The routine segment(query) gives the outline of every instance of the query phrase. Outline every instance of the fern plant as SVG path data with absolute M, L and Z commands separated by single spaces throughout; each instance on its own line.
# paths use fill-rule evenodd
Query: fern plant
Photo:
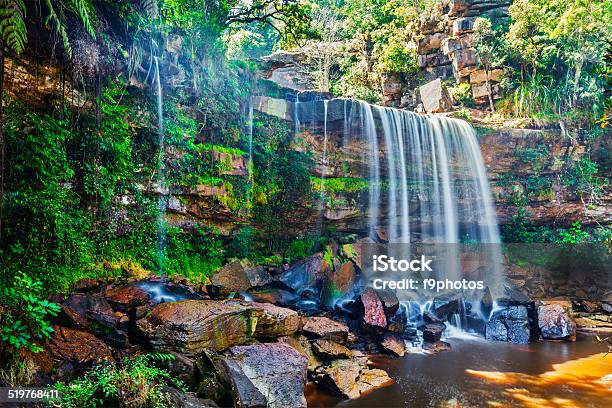
M 0 0 L 0 37 L 4 46 L 10 49 L 16 53 L 20 53 L 24 50 L 27 39 L 27 32 L 24 20 L 25 20 L 26 8 L 23 0 Z
M 66 26 L 66 11 L 75 15 L 81 21 L 86 32 L 93 38 L 95 38 L 95 30 L 93 25 L 94 15 L 94 10 L 91 0 L 44 0 L 48 10 L 48 14 L 44 22 L 56 34 L 60 37 L 64 49 L 68 57 L 72 57 L 72 48 L 69 39 Z M 0 0 L 0 38 L 4 46 L 17 54 L 22 53 L 27 42 L 27 29 L 25 24 L 26 8 L 24 0 Z

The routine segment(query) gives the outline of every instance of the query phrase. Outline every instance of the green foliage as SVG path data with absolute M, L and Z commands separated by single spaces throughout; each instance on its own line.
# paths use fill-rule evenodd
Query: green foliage
M 471 88 L 469 83 L 464 82 L 448 87 L 449 94 L 459 105 L 464 106 L 470 106 L 472 101 L 471 96 Z
M 565 230 L 561 231 L 559 235 L 561 243 L 570 244 L 577 244 L 585 242 L 591 237 L 588 232 L 582 230 L 582 226 L 580 221 L 575 221 L 570 228 L 566 232 Z
M 23 348 L 27 349 L 33 352 L 38 352 L 42 350 L 41 344 L 48 339 L 53 331 L 51 324 L 46 319 L 50 316 L 56 316 L 61 308 L 57 305 L 44 299 L 46 291 L 42 283 L 20 272 L 14 279 L 12 286 L 4 289 L 2 299 L 2 303 L 0 311 L 0 338 L 2 345 L 0 356 L 7 357 L 6 352 L 13 353 Z
M 180 380 L 173 378 L 167 370 L 157 366 L 175 359 L 173 355 L 169 354 L 154 353 L 125 358 L 120 364 L 108 363 L 91 368 L 83 376 L 68 383 L 56 383 L 55 387 L 61 394 L 61 398 L 58 402 L 59 406 L 69 408 L 113 406 L 122 407 L 159 408 L 171 406 L 167 395 L 163 390 L 164 385 L 170 385 L 184 390 L 185 386 Z
M 27 42 L 27 30 L 25 25 L 26 7 L 23 0 L 3 0 L 0 4 L 0 34 L 3 45 L 19 55 L 24 49 Z
M 513 81 L 507 86 L 514 89 L 514 114 L 518 116 L 531 116 L 538 113 L 552 114 L 564 116 L 575 110 L 583 110 L 593 118 L 600 118 L 603 111 L 603 92 L 605 85 L 605 77 L 599 67 L 605 66 L 605 59 L 609 51 L 609 39 L 612 32 L 612 28 L 609 23 L 612 12 L 609 1 L 593 2 L 585 0 L 541 0 L 531 1 L 521 0 L 513 3 L 509 9 L 511 21 L 506 38 L 508 48 L 519 69 Z
M 369 181 L 366 179 L 342 177 L 338 177 L 336 178 L 327 178 L 323 179 L 323 188 L 326 193 L 336 193 L 347 192 L 345 193 L 358 192 L 369 188 Z M 321 178 L 311 178 L 313 191 L 320 192 L 322 186 L 321 183 Z
M 570 162 L 566 167 L 566 171 L 562 175 L 561 179 L 564 184 L 574 190 L 583 202 L 593 203 L 598 202 L 605 193 L 605 189 L 609 184 L 609 179 L 605 177 L 600 176 L 598 170 L 598 164 L 586 156 L 582 156 L 579 160 Z

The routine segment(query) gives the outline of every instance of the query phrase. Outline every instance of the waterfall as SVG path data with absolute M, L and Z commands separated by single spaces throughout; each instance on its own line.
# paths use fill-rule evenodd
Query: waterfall
M 327 155 L 327 146 L 328 140 L 327 129 L 328 107 L 328 100 L 323 100 L 324 112 L 324 117 L 323 134 L 324 132 L 323 149 L 322 162 L 323 166 L 320 179 L 320 186 L 319 209 L 319 213 L 317 229 L 318 234 L 321 235 L 322 230 L 323 216 L 324 211 L 325 207 L 325 178 L 327 174 L 327 168 L 328 164 Z
M 360 131 L 359 143 L 363 154 L 364 175 L 368 180 L 366 224 L 370 238 L 386 240 L 390 243 L 411 244 L 434 244 L 445 251 L 436 278 L 455 280 L 463 278 L 460 243 L 480 244 L 479 253 L 486 267 L 486 284 L 495 298 L 503 287 L 503 268 L 497 219 L 484 164 L 474 129 L 467 122 L 438 115 L 422 115 L 398 109 L 372 105 L 363 101 L 342 99 L 313 102 L 313 110 L 295 107 L 296 132 L 300 130 L 298 123 L 317 122 L 323 145 L 323 172 L 327 174 L 328 148 L 331 138 L 348 149 L 354 148 L 352 134 L 357 126 Z M 324 177 L 324 173 L 321 177 L 321 206 L 324 206 Z
M 253 98 L 252 95 L 249 99 L 248 108 L 248 124 L 247 122 L 248 130 L 249 159 L 248 166 L 248 181 L 247 206 L 247 210 L 249 213 L 252 206 L 254 173 L 253 172 L 254 169 L 253 164 L 253 104 Z
M 165 147 L 163 119 L 163 100 L 158 57 L 154 55 L 155 73 L 154 81 L 157 93 L 157 108 L 158 130 L 158 141 L 159 145 L 158 160 L 158 187 L 159 191 L 158 204 L 157 227 L 157 240 L 159 264 L 160 273 L 163 275 L 164 271 L 164 265 L 167 236 L 165 216 L 166 212 L 168 198 L 168 194 L 165 177 L 164 153 Z

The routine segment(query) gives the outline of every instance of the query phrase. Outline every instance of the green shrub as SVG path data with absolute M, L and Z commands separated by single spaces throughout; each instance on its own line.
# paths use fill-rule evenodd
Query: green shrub
M 120 364 L 108 363 L 90 368 L 82 377 L 67 383 L 56 383 L 55 387 L 61 394 L 61 400 L 57 402 L 61 408 L 82 408 L 112 406 L 119 407 L 162 408 L 171 406 L 167 395 L 163 390 L 163 385 L 171 385 L 181 389 L 186 388 L 180 380 L 173 378 L 167 370 L 158 367 L 154 364 L 174 359 L 174 355 L 157 353 L 125 358 Z
M 60 309 L 58 305 L 43 299 L 45 289 L 40 281 L 33 279 L 21 272 L 15 278 L 12 286 L 4 289 L 2 300 L 3 304 L 0 310 L 0 339 L 2 343 L 2 349 L 0 349 L 0 356 L 14 353 L 23 348 L 37 353 L 42 350 L 41 344 L 50 337 L 53 330 L 52 326 L 47 320 L 47 316 L 56 316 Z

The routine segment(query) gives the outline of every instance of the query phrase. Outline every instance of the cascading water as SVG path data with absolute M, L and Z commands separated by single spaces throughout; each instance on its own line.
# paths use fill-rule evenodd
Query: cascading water
M 499 246 L 500 240 L 495 211 L 484 165 L 474 130 L 467 122 L 436 115 L 421 115 L 397 109 L 370 105 L 366 102 L 342 99 L 313 104 L 313 110 L 323 108 L 323 163 L 327 165 L 327 147 L 330 142 L 330 122 L 337 122 L 331 127 L 342 131 L 342 145 L 351 144 L 353 129 L 359 126 L 368 178 L 367 228 L 370 237 L 400 244 L 424 243 L 444 246 L 446 250 L 440 274 L 435 278 L 455 280 L 463 278 L 459 244 L 465 242 L 483 244 L 480 250 L 486 265 L 486 282 L 494 298 L 503 290 L 502 256 Z M 480 300 L 462 301 L 456 316 L 449 319 L 462 329 L 468 326 L 467 313 L 486 322 L 489 313 L 483 313 Z M 300 115 L 299 104 L 295 110 L 296 132 L 299 131 Z M 432 307 L 425 297 L 417 303 L 426 308 Z M 324 175 L 321 179 L 321 191 L 323 197 Z M 423 309 L 419 313 L 422 322 Z M 318 115 L 311 111 L 313 118 Z M 407 305 L 410 311 L 414 306 Z
M 164 264 L 167 236 L 165 216 L 166 212 L 168 197 L 168 193 L 165 178 L 164 160 L 165 142 L 163 116 L 163 100 L 158 56 L 154 56 L 155 73 L 154 82 L 156 87 L 157 99 L 158 138 L 159 147 L 158 158 L 158 187 L 159 193 L 158 204 L 157 227 L 157 234 L 158 254 L 160 274 L 163 276 L 164 270 Z
M 321 235 L 322 227 L 322 221 L 325 204 L 325 178 L 327 174 L 327 168 L 328 164 L 327 157 L 327 145 L 328 141 L 327 130 L 327 122 L 328 100 L 323 100 L 324 112 L 324 117 L 323 134 L 324 132 L 323 148 L 322 163 L 323 165 L 321 173 L 320 182 L 319 212 L 319 217 L 317 223 L 317 230 L 320 236 Z
M 248 167 L 248 185 L 247 208 L 249 212 L 252 206 L 253 190 L 254 171 L 253 156 L 253 117 L 254 113 L 253 108 L 253 99 L 252 95 L 249 99 L 248 108 L 248 124 L 247 122 L 248 130 L 249 158 Z

